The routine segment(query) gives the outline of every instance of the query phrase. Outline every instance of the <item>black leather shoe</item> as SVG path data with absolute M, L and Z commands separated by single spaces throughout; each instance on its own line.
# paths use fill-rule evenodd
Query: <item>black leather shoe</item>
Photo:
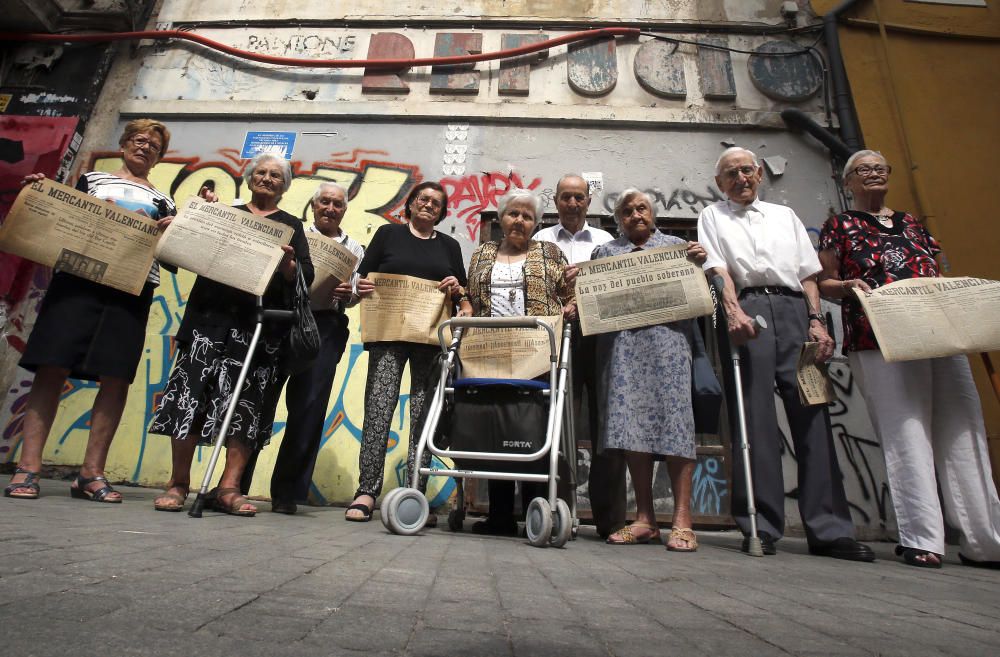
M 869 562 L 875 561 L 875 554 L 871 548 L 850 537 L 841 537 L 829 543 L 813 545 L 809 545 L 809 552 L 814 555 L 854 561 Z
M 760 538 L 763 554 L 768 556 L 777 554 L 776 543 L 777 540 L 767 532 L 759 531 L 757 536 Z M 749 553 L 749 536 L 744 536 L 741 546 L 741 551 L 745 553 Z
M 472 527 L 472 532 L 476 534 L 487 535 L 510 536 L 517 536 L 518 532 L 518 526 L 516 521 L 512 518 L 499 519 L 493 518 L 486 518 L 488 519 L 475 522 Z
M 272 512 L 290 515 L 294 515 L 297 511 L 297 506 L 295 502 L 272 501 L 272 506 L 271 508 Z

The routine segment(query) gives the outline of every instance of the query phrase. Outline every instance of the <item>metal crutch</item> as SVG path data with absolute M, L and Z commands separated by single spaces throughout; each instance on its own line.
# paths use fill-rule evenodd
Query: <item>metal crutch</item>
M 758 557 L 764 557 L 761 541 L 757 532 L 757 522 L 754 493 L 750 462 L 750 450 L 747 436 L 745 407 L 742 393 L 741 364 L 739 351 L 728 338 L 728 321 L 726 312 L 722 302 L 724 283 L 722 276 L 717 275 L 711 278 L 711 284 L 716 297 L 716 311 L 718 316 L 717 335 L 725 334 L 732 364 L 738 421 L 738 434 L 742 458 L 747 500 L 747 511 L 750 522 L 750 535 L 748 539 L 748 555 Z M 755 329 L 767 329 L 767 323 L 759 314 L 754 320 Z
M 250 367 L 262 330 L 264 319 L 294 319 L 295 311 L 283 310 L 264 310 L 262 303 L 262 299 L 259 295 L 256 299 L 255 317 L 256 321 L 253 335 L 231 397 L 230 403 L 220 427 L 199 491 L 188 514 L 192 518 L 202 518 L 206 497 L 221 450 L 239 399 L 240 394 Z

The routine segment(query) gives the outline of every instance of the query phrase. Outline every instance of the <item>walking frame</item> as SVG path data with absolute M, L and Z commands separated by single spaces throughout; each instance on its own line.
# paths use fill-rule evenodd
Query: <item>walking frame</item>
M 409 487 L 396 488 L 387 494 L 381 504 L 383 524 L 395 534 L 413 535 L 422 529 L 429 515 L 429 505 L 419 486 L 421 476 L 447 476 L 459 479 L 488 479 L 529 482 L 544 482 L 548 484 L 547 497 L 536 497 L 528 505 L 526 520 L 526 531 L 529 542 L 536 547 L 563 546 L 576 530 L 575 491 L 570 504 L 557 497 L 558 461 L 560 453 L 564 454 L 573 469 L 576 455 L 570 377 L 570 352 L 571 326 L 566 322 L 562 332 L 561 349 L 557 350 L 555 330 L 542 319 L 535 317 L 457 318 L 445 321 L 437 329 L 442 351 L 441 364 L 433 391 L 429 391 L 428 409 L 416 449 L 414 463 L 418 465 L 410 475 Z M 455 450 L 436 445 L 435 437 L 447 400 L 455 391 L 454 383 L 459 369 L 458 352 L 463 331 L 469 328 L 485 329 L 516 328 L 541 328 L 547 332 L 550 350 L 549 387 L 542 392 L 548 399 L 548 417 L 544 444 L 533 453 L 516 453 Z M 523 463 L 548 458 L 548 474 L 538 474 L 436 467 L 420 467 L 425 450 L 440 458 L 500 461 Z M 459 506 L 449 517 L 449 528 L 458 529 L 464 519 L 464 508 L 460 497 Z M 450 328 L 453 334 L 449 346 L 444 333 Z

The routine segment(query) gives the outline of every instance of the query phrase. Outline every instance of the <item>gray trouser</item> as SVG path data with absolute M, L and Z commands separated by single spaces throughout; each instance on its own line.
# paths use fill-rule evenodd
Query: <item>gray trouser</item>
M 759 530 L 779 539 L 784 534 L 785 496 L 782 462 L 783 442 L 776 415 L 775 386 L 785 408 L 798 468 L 798 489 L 788 494 L 796 499 L 809 544 L 820 544 L 842 537 L 854 537 L 854 529 L 847 502 L 826 406 L 804 406 L 800 403 L 796 384 L 795 369 L 801 345 L 807 340 L 808 322 L 804 300 L 799 297 L 750 293 L 740 299 L 741 308 L 750 316 L 761 315 L 769 326 L 740 350 L 744 400 L 747 414 L 747 430 L 751 453 L 751 466 Z M 732 513 L 743 534 L 750 533 L 741 452 L 734 438 L 733 455 Z

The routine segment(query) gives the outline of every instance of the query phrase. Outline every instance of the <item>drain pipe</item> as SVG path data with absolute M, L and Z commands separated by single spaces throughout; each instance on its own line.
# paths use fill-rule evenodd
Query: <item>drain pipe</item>
M 857 4 L 859 0 L 845 0 L 840 5 L 826 13 L 823 18 L 823 30 L 825 43 L 829 58 L 829 66 L 833 91 L 833 101 L 834 109 L 839 121 L 842 140 L 852 153 L 863 148 L 864 144 L 861 135 L 859 122 L 854 109 L 848 80 L 841 52 L 838 31 L 838 20 L 840 15 Z
M 842 162 L 846 161 L 850 156 L 859 149 L 851 147 L 817 122 L 802 110 L 795 108 L 789 108 L 781 111 L 780 116 L 789 127 L 806 132 L 814 137 L 830 150 L 835 157 Z

